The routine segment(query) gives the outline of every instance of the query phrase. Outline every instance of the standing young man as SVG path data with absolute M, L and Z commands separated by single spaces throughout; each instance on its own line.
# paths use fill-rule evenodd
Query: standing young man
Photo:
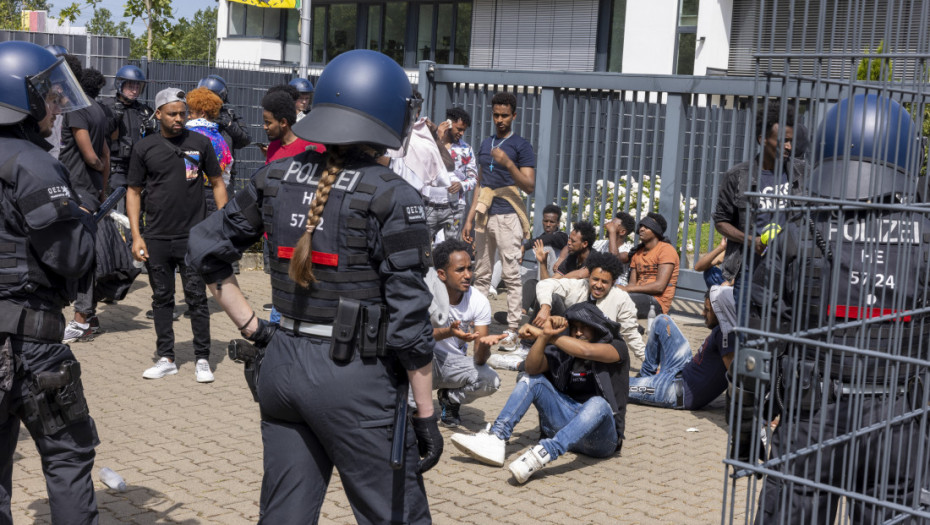
M 427 212 L 427 222 L 434 236 L 439 229 L 443 229 L 446 240 L 456 237 L 462 224 L 461 218 L 466 202 L 465 197 L 468 192 L 474 189 L 477 183 L 477 169 L 472 148 L 463 138 L 465 132 L 471 124 L 471 117 L 463 108 L 453 107 L 446 110 L 446 119 L 438 127 L 439 142 L 448 152 L 455 165 L 451 185 L 447 187 L 432 186 L 425 188 L 425 201 Z
M 96 212 L 101 202 L 109 176 L 110 166 L 110 151 L 106 138 L 109 127 L 110 117 L 104 107 L 95 100 L 105 82 L 103 75 L 95 69 L 87 69 L 82 72 L 81 85 L 91 104 L 87 107 L 66 114 L 61 132 L 62 148 L 59 159 L 68 169 L 71 184 L 83 207 L 90 212 Z M 96 302 L 94 298 L 94 276 L 92 272 L 75 299 L 73 320 L 65 327 L 62 343 L 69 344 L 98 331 L 99 325 L 96 314 Z
M 476 257 L 475 286 L 485 296 L 490 286 L 494 253 L 498 250 L 502 263 L 502 275 L 508 291 L 508 308 L 506 337 L 501 342 L 501 349 L 512 350 L 517 347 L 517 332 L 522 312 L 522 288 L 519 268 L 522 242 L 530 238 L 531 228 L 521 191 L 531 193 L 535 190 L 535 155 L 532 145 L 513 131 L 513 122 L 516 117 L 516 97 L 510 93 L 498 93 L 492 99 L 492 115 L 497 133 L 484 140 L 479 150 L 478 186 L 462 231 L 462 237 L 468 243 L 474 242 Z M 472 226 L 476 232 L 472 238 Z
M 433 367 L 433 384 L 437 391 L 441 410 L 440 419 L 444 426 L 455 427 L 460 424 L 459 411 L 461 404 L 492 394 L 499 389 L 500 381 L 498 374 L 486 364 L 490 354 L 490 345 L 488 341 L 491 310 L 488 298 L 471 288 L 472 266 L 467 244 L 458 239 L 450 239 L 438 245 L 433 251 L 433 258 L 438 277 L 444 284 L 449 297 L 450 309 L 449 321 L 445 327 L 434 328 L 433 335 L 435 341 Z M 473 357 L 467 358 L 467 345 L 470 341 L 474 344 Z
M 157 339 L 156 344 L 159 361 L 142 374 L 145 379 L 158 379 L 178 372 L 175 362 L 173 321 L 176 267 L 181 275 L 185 299 L 189 309 L 196 360 L 196 378 L 198 382 L 212 382 L 214 378 L 208 361 L 210 350 L 210 328 L 205 284 L 200 275 L 186 264 L 184 260 L 190 229 L 206 217 L 206 207 L 204 197 L 204 175 L 210 180 L 217 207 L 222 210 L 227 201 L 226 189 L 215 153 L 209 138 L 184 128 L 187 111 L 184 92 L 176 88 L 166 88 L 156 95 L 156 118 L 160 121 L 161 133 L 145 137 L 133 148 L 128 181 L 127 208 L 131 225 L 134 259 L 145 262 L 153 291 L 152 302 Z M 140 229 L 141 193 L 143 186 L 146 190 L 146 225 L 144 239 Z

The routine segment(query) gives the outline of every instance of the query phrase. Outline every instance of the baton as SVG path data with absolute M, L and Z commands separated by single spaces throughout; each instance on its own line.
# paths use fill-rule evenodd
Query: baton
M 397 393 L 397 402 L 394 420 L 390 461 L 391 468 L 395 470 L 403 468 L 405 455 L 404 453 L 406 437 L 406 429 L 407 419 L 409 382 L 405 381 L 403 384 L 398 386 Z
M 126 187 L 117 187 L 110 195 L 100 206 L 94 214 L 94 221 L 98 222 L 110 212 L 125 196 L 127 192 Z

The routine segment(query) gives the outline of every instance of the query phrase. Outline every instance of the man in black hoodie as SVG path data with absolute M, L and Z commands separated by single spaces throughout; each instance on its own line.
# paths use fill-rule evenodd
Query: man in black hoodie
M 537 338 L 525 360 L 525 370 L 496 420 L 488 429 L 475 435 L 454 434 L 451 441 L 458 449 L 481 462 L 494 466 L 503 466 L 506 440 L 532 404 L 539 413 L 543 439 L 508 466 L 518 483 L 522 483 L 548 463 L 569 450 L 594 457 L 607 457 L 620 450 L 624 436 L 625 416 L 629 386 L 629 358 L 626 344 L 616 336 L 618 325 L 607 319 L 595 305 L 586 302 L 577 304 L 568 309 L 565 317 L 550 317 L 542 329 L 528 324 L 519 329 L 520 338 Z

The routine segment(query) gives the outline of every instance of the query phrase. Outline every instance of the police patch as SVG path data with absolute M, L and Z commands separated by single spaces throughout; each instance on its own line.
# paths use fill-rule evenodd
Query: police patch
M 422 223 L 426 222 L 425 208 L 421 205 L 404 206 L 404 213 L 407 224 Z

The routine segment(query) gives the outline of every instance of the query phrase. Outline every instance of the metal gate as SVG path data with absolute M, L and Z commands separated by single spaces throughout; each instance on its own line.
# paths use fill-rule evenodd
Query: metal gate
M 742 21 L 753 20 L 754 34 L 742 26 L 742 41 L 752 41 L 756 88 L 753 109 L 778 108 L 756 113 L 762 141 L 753 141 L 746 193 L 748 214 L 738 227 L 746 233 L 739 284 L 740 340 L 733 365 L 729 407 L 730 443 L 728 449 L 722 517 L 723 523 L 930 523 L 930 209 L 927 179 L 927 133 L 930 127 L 930 0 L 767 1 L 739 3 Z M 806 162 L 784 145 L 797 131 L 791 113 L 812 123 L 810 148 Z

